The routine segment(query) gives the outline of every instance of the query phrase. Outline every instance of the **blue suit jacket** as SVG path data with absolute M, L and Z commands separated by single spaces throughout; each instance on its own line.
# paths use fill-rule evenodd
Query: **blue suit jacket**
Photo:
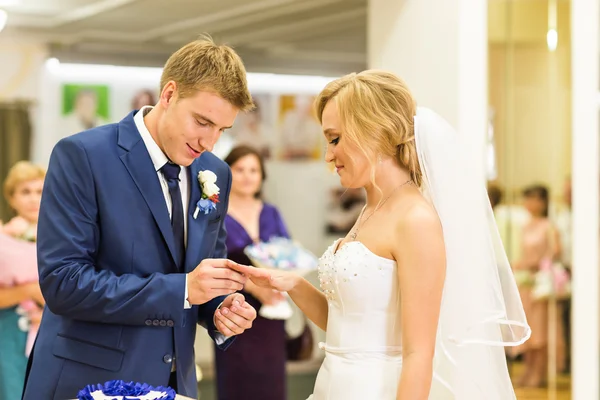
M 190 191 L 185 271 L 178 271 L 174 256 L 175 246 L 168 211 L 155 169 L 131 113 L 119 123 L 95 128 L 61 140 L 53 150 L 43 192 L 38 229 L 38 261 L 41 288 L 47 304 L 33 353 L 24 394 L 26 400 L 76 398 L 77 392 L 87 385 L 118 379 L 167 386 L 175 354 L 179 394 L 197 398 L 197 386 L 193 348 L 197 323 L 206 327 L 213 338 L 216 332 L 212 316 L 223 298 L 217 298 L 200 306 L 184 309 L 185 272 L 191 272 L 204 258 L 226 258 L 224 218 L 226 214 L 232 174 L 227 165 L 211 153 L 205 153 L 189 167 Z M 200 170 L 212 170 L 216 175 L 222 198 L 215 211 L 192 218 L 201 192 L 196 176 Z M 226 348 L 231 340 L 220 346 Z

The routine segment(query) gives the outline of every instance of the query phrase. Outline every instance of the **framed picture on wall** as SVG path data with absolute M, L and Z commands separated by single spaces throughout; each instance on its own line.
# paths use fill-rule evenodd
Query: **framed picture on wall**
M 68 135 L 77 133 L 98 126 L 108 123 L 109 119 L 109 85 L 97 85 L 75 84 L 67 83 L 62 85 L 62 109 L 60 127 L 63 132 Z
M 246 145 L 254 148 L 259 151 L 264 158 L 268 159 L 272 156 L 274 146 L 273 129 L 274 121 L 276 121 L 273 102 L 275 100 L 271 94 L 252 94 L 253 100 L 256 106 L 254 110 L 246 113 L 239 113 L 233 126 L 227 133 L 231 140 L 233 147 L 239 145 Z
M 284 160 L 316 160 L 321 159 L 324 145 L 323 142 L 320 125 L 314 116 L 313 111 L 314 96 L 310 95 L 283 95 L 280 97 L 279 108 L 280 158 Z

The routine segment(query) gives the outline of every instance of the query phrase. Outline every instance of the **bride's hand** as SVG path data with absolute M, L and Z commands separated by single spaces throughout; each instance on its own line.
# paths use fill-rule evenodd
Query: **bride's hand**
M 249 279 L 257 286 L 264 288 L 268 288 L 276 290 L 280 292 L 287 292 L 291 290 L 299 283 L 302 278 L 293 272 L 276 270 L 269 270 L 269 274 L 249 274 Z
M 255 284 L 250 280 L 248 280 L 245 285 L 244 290 L 259 300 L 261 304 L 266 305 L 273 305 L 277 304 L 285 299 L 284 295 L 280 292 L 270 288 L 260 287 Z

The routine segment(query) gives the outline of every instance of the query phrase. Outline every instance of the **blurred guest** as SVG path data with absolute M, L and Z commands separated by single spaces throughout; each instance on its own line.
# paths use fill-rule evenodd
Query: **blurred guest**
M 273 305 L 285 300 L 281 293 L 258 287 L 248 280 L 243 291 L 247 302 L 253 306 L 259 313 L 251 329 L 239 336 L 234 344 L 226 351 L 215 351 L 218 400 L 286 400 L 286 339 L 284 321 L 267 319 L 260 316 L 261 305 Z M 266 176 L 263 159 L 256 149 L 246 146 L 238 146 L 233 149 L 224 160 L 232 169 L 232 183 L 229 201 L 229 209 L 225 221 L 227 232 L 227 243 L 228 258 L 242 264 L 250 265 L 250 261 L 243 251 L 245 247 L 259 241 L 267 241 L 273 237 L 289 237 L 286 227 L 278 210 L 274 206 L 261 201 L 261 188 Z
M 510 204 L 504 201 L 504 189 L 497 183 L 489 182 L 487 191 L 502 242 L 507 256 L 511 265 L 520 258 L 520 238 L 523 227 L 530 219 L 529 213 L 520 205 Z
M 524 373 L 517 385 L 529 387 L 539 387 L 546 384 L 547 365 L 549 323 L 548 300 L 543 298 L 536 298 L 533 292 L 536 274 L 544 262 L 551 262 L 560 259 L 561 250 L 559 234 L 548 217 L 549 205 L 549 196 L 548 189 L 541 185 L 534 185 L 525 189 L 523 193 L 525 207 L 532 217 L 524 227 L 521 236 L 521 253 L 520 258 L 513 266 L 523 305 L 532 333 L 530 339 L 516 351 L 522 351 L 525 364 Z M 562 323 L 558 322 L 559 336 L 558 351 L 563 350 L 562 332 Z
M 38 216 L 45 171 L 31 163 L 22 161 L 14 165 L 10 170 L 4 184 L 4 196 L 17 215 L 5 225 L 0 227 L 1 235 L 7 235 L 12 238 L 2 241 L 13 240 L 14 245 L 9 248 L 4 244 L 1 257 L 2 277 L 9 276 L 10 269 L 14 272 L 9 279 L 0 279 L 0 346 L 0 399 L 10 400 L 19 398 L 22 392 L 27 362 L 27 355 L 31 349 L 34 335 L 29 335 L 28 341 L 28 332 L 35 334 L 41 318 L 41 312 L 44 302 L 36 276 L 27 283 L 22 283 L 25 265 L 31 269 L 30 264 L 36 260 L 35 245 L 31 244 L 27 246 L 24 242 L 35 242 Z M 13 254 L 15 249 L 19 249 L 17 253 L 8 257 L 9 249 Z M 37 267 L 33 265 L 34 273 L 38 272 Z M 6 284 L 10 281 L 20 283 Z
M 154 93 L 147 89 L 145 89 L 138 92 L 133 98 L 131 104 L 131 110 L 139 110 L 145 106 L 154 106 L 156 103 L 156 99 Z
M 253 110 L 238 116 L 238 120 L 235 125 L 235 139 L 236 145 L 243 145 L 255 148 L 259 152 L 262 157 L 267 158 L 270 156 L 270 146 L 266 139 L 267 135 L 267 125 L 264 120 L 263 111 L 258 101 L 254 98 L 254 102 L 256 106 Z
M 572 270 L 572 188 L 571 179 L 569 176 L 565 182 L 563 190 L 563 204 L 559 207 L 554 207 L 551 218 L 557 228 L 560 235 L 561 247 L 561 262 L 570 274 Z M 562 301 L 562 322 L 564 327 L 565 343 L 565 367 L 564 372 L 570 372 L 571 322 L 571 298 Z

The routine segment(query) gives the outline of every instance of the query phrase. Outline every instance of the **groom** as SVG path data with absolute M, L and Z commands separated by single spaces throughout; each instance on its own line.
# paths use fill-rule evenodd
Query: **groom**
M 25 400 L 75 398 L 79 390 L 88 385 L 119 379 L 175 387 L 181 395 L 197 398 L 194 350 L 196 324 L 203 325 L 221 349 L 226 349 L 234 337 L 250 327 L 257 313 L 237 291 L 242 288 L 249 274 L 262 274 L 260 270 L 226 260 L 224 220 L 227 210 L 232 175 L 226 164 L 209 152 L 224 130 L 231 127 L 239 111 L 250 110 L 253 105 L 241 59 L 230 47 L 216 45 L 211 40 L 198 40 L 183 47 L 171 56 L 164 67 L 158 104 L 129 114 L 120 123 L 98 127 L 61 140 L 53 150 L 44 189 L 39 220 L 38 245 L 39 280 L 47 305 L 30 362 L 23 396 Z

